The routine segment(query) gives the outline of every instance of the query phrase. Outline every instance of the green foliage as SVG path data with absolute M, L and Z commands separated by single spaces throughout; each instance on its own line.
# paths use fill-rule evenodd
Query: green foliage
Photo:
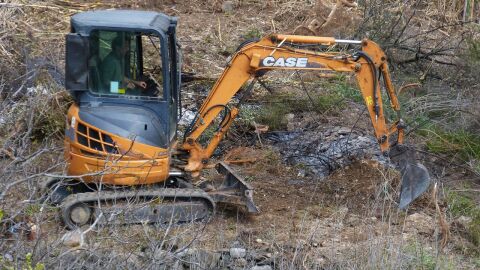
M 258 114 L 255 118 L 258 123 L 264 124 L 269 126 L 270 130 L 280 130 L 286 128 L 287 122 L 284 116 L 289 113 L 292 112 L 292 108 L 286 104 L 282 102 L 274 102 L 267 105 L 261 108 Z
M 352 101 L 358 102 L 362 102 L 363 104 L 363 98 L 361 92 L 358 88 L 359 87 L 353 87 L 349 81 L 347 76 L 343 75 L 344 74 L 340 74 L 336 76 L 332 82 L 329 82 L 329 87 L 336 93 L 347 99 L 354 100 Z
M 433 250 L 427 249 L 424 246 L 417 242 L 412 242 L 405 246 L 405 252 L 411 255 L 412 260 L 407 264 L 409 265 L 408 269 L 430 270 L 439 269 L 457 269 L 448 258 L 441 256 L 437 258 Z
M 238 115 L 237 120 L 234 124 L 235 125 L 244 125 L 251 126 L 255 120 L 258 113 L 258 109 L 254 107 L 252 107 L 242 106 Z
M 0 267 L 1 267 L 0 269 L 5 270 L 13 270 L 15 269 L 11 264 L 10 262 L 6 261 L 5 260 L 2 255 L 1 257 L 0 255 Z
M 54 134 L 59 135 L 63 134 L 65 126 L 65 116 L 67 112 L 68 108 L 72 101 L 71 97 L 62 97 L 61 100 L 57 100 L 54 94 L 49 94 L 42 96 L 38 96 L 39 99 L 45 99 L 40 101 L 39 100 L 39 105 L 34 107 L 35 116 L 33 125 L 32 136 L 32 140 L 37 140 L 39 141 Z
M 447 191 L 447 201 L 449 209 L 449 211 L 454 217 L 465 216 L 471 216 L 475 215 L 475 212 L 479 210 L 476 206 L 475 201 L 471 198 L 467 196 L 459 194 L 458 192 L 449 191 L 448 193 Z
M 336 111 L 344 107 L 345 103 L 344 102 L 344 96 L 339 92 L 331 92 L 333 93 L 328 93 L 323 95 L 319 95 L 315 97 L 313 97 L 313 111 L 315 111 L 319 113 L 321 113 L 327 110 L 332 110 Z
M 427 253 L 426 252 L 424 249 L 420 249 L 419 254 L 415 254 L 417 255 L 415 263 L 415 267 L 416 269 L 429 270 L 431 269 L 432 270 L 436 269 L 436 263 L 435 259 L 431 254 Z
M 287 122 L 284 116 L 289 113 L 312 112 L 323 114 L 327 113 L 335 115 L 347 105 L 345 101 L 349 99 L 358 102 L 363 102 L 362 96 L 359 90 L 350 84 L 347 77 L 343 75 L 340 75 L 329 81 L 323 81 L 322 84 L 315 87 L 327 90 L 319 94 L 312 91 L 307 94 L 300 95 L 296 94 L 278 95 L 272 97 L 271 102 L 261 108 L 255 117 L 256 121 L 269 126 L 271 130 L 286 129 Z
M 429 254 L 424 251 L 419 254 L 421 256 L 417 257 L 417 269 L 430 269 L 432 270 L 436 269 L 436 262 L 435 257 L 432 256 L 434 255 Z
M 31 253 L 27 253 L 25 257 L 26 263 L 26 268 L 23 269 L 30 270 L 43 270 L 45 269 L 45 265 L 41 263 L 34 264 L 36 265 L 34 267 L 32 264 L 32 255 Z
M 25 263 L 24 267 L 20 268 L 23 270 L 45 270 L 45 265 L 42 263 L 36 263 L 34 266 L 32 260 L 32 254 L 28 252 L 25 256 Z M 1 255 L 0 257 L 0 269 L 5 270 L 11 270 L 16 269 L 11 262 L 5 260 Z
M 27 206 L 24 211 L 26 215 L 31 216 L 35 215 L 34 214 L 39 212 L 41 207 L 39 204 L 31 204 Z
M 211 140 L 218 131 L 219 130 L 219 126 L 218 121 L 213 121 L 208 127 L 202 134 L 199 138 L 198 140 L 201 145 L 205 147 L 209 144 Z
M 449 212 L 456 218 L 462 216 L 470 217 L 472 220 L 467 226 L 467 230 L 471 238 L 470 240 L 477 246 L 480 246 L 480 208 L 478 207 L 473 199 L 465 195 L 461 195 L 461 194 L 457 192 L 449 191 L 447 194 L 447 200 Z
M 480 211 L 477 207 L 477 210 L 475 216 L 473 217 L 471 222 L 467 228 L 472 239 L 471 239 L 474 244 L 478 247 L 480 247 Z
M 480 159 L 480 136 L 478 135 L 462 129 L 451 131 L 443 131 L 438 128 L 434 128 L 429 130 L 425 130 L 429 137 L 430 138 L 427 143 L 427 149 L 434 153 L 457 154 L 464 160 L 472 159 Z
M 462 162 L 467 162 L 471 169 L 480 173 L 480 135 L 476 133 L 457 127 L 455 122 L 445 118 L 446 112 L 443 116 L 443 120 L 441 116 L 432 116 L 431 113 L 427 112 L 426 113 L 416 116 L 412 119 L 407 119 L 407 121 L 411 127 L 423 127 L 420 129 L 416 129 L 415 134 L 426 138 L 426 147 L 430 152 L 434 153 L 447 155 L 453 157 Z M 440 119 L 444 122 L 442 124 L 434 123 L 431 119 L 435 118 Z
M 480 40 L 477 40 L 471 39 L 467 41 L 468 49 L 468 55 L 467 55 L 470 60 L 474 62 L 480 62 Z
M 480 69 L 480 38 L 471 38 L 466 41 L 467 45 L 465 50 L 462 56 L 464 63 L 463 69 L 467 72 L 465 76 L 469 75 L 473 80 L 469 81 L 472 83 L 477 83 L 480 78 L 480 72 L 477 71 Z M 476 26 L 478 27 L 478 31 L 480 31 L 480 26 Z
M 262 37 L 262 34 L 260 30 L 256 28 L 252 28 L 248 30 L 243 36 L 246 40 L 253 39 L 257 39 Z
M 473 261 L 474 264 L 477 268 L 478 270 L 480 267 L 480 258 L 475 258 Z

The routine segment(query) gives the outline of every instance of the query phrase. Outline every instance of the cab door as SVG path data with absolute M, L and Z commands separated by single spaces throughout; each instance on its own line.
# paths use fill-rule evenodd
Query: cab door
M 177 124 L 180 119 L 181 113 L 180 87 L 180 74 L 181 70 L 180 65 L 180 59 L 177 48 L 175 33 L 173 32 L 168 35 L 168 49 L 169 61 L 170 93 L 169 101 L 170 109 L 170 135 L 172 140 L 176 138 L 177 128 Z

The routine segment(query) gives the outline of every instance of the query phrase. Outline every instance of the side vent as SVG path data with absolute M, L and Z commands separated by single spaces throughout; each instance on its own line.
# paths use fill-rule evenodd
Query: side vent
M 78 143 L 95 151 L 89 152 L 82 149 L 82 153 L 87 154 L 94 156 L 99 156 L 97 152 L 102 152 L 106 154 L 120 154 L 113 140 L 109 135 L 105 134 L 94 128 L 89 127 L 79 121 L 78 121 L 76 133 Z

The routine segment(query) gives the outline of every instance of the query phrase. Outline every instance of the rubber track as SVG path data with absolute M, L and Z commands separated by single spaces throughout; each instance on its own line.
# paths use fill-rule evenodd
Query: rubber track
M 77 228 L 64 219 L 69 216 L 69 208 L 79 203 L 94 203 L 98 202 L 103 203 L 115 200 L 143 198 L 152 199 L 160 198 L 167 199 L 173 199 L 181 201 L 196 200 L 200 199 L 207 203 L 211 213 L 210 218 L 215 212 L 215 204 L 211 197 L 207 193 L 202 190 L 196 189 L 185 189 L 164 188 L 156 190 L 141 190 L 143 189 L 127 191 L 109 191 L 111 190 L 89 192 L 73 194 L 64 199 L 60 207 L 62 218 L 64 221 L 65 225 L 71 229 Z

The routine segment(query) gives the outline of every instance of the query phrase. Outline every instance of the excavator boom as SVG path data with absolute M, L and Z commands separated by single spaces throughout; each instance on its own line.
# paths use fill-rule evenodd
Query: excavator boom
M 401 147 L 403 143 L 405 126 L 400 113 L 400 105 L 390 77 L 386 56 L 382 49 L 374 42 L 366 39 L 361 41 L 347 40 L 339 40 L 329 37 L 297 36 L 291 35 L 270 35 L 257 42 L 253 42 L 245 45 L 236 52 L 221 76 L 216 82 L 185 135 L 184 142 L 181 148 L 189 152 L 190 156 L 185 170 L 197 175 L 207 163 L 212 154 L 238 114 L 238 109 L 226 107 L 232 98 L 248 80 L 263 75 L 265 71 L 274 70 L 301 70 L 347 72 L 354 73 L 371 120 L 376 138 L 383 153 L 388 156 L 391 147 Z M 428 172 L 410 160 L 402 163 L 402 179 L 407 179 L 402 187 L 402 207 L 406 206 L 428 188 L 429 179 Z M 302 49 L 302 44 L 330 46 L 338 44 L 345 44 L 360 45 L 362 49 L 352 54 L 337 52 L 320 52 Z M 217 132 L 205 148 L 197 140 L 212 123 L 219 113 L 227 108 L 228 115 L 222 122 Z M 392 109 L 397 113 L 397 118 L 392 124 L 388 125 L 384 113 L 381 89 L 379 81 L 382 76 L 385 83 L 385 87 Z

